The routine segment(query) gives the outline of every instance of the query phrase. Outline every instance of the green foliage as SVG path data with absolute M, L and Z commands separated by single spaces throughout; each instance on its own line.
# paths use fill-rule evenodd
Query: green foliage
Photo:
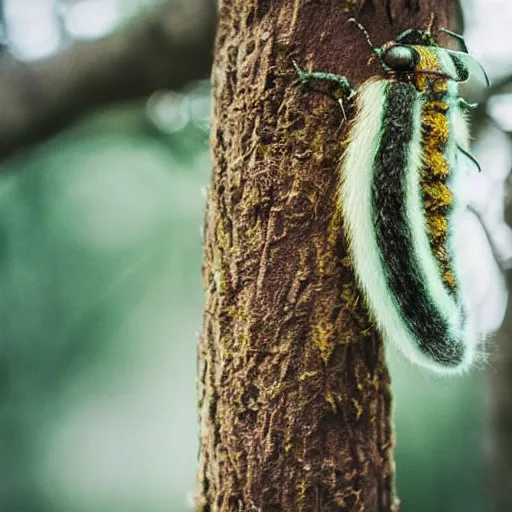
M 131 107 L 132 113 L 115 111 L 92 119 L 42 147 L 25 154 L 6 164 L 0 187 L 0 309 L 1 315 L 0 400 L 0 510 L 40 511 L 116 511 L 151 512 L 187 510 L 187 494 L 193 492 L 196 448 L 195 377 L 195 333 L 200 329 L 202 297 L 200 229 L 204 199 L 200 190 L 208 181 L 209 161 L 204 134 L 194 151 L 183 152 L 185 143 L 151 137 L 151 129 L 141 130 L 138 121 L 141 108 Z

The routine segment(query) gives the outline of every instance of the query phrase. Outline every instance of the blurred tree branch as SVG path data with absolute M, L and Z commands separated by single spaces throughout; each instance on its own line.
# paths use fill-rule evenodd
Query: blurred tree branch
M 488 112 L 487 112 L 489 100 L 494 96 L 511 92 L 512 86 L 512 75 L 508 75 L 492 83 L 489 88 L 487 88 L 482 98 L 478 100 L 478 106 L 472 116 L 472 123 L 475 128 L 474 133 L 475 138 L 479 133 L 485 120 L 490 118 Z
M 216 21 L 215 4 L 212 0 L 185 0 L 180 3 L 169 1 L 151 11 L 148 15 L 138 20 L 130 27 L 102 40 L 77 43 L 61 53 L 45 60 L 29 63 L 19 61 L 6 55 L 0 63 L 0 158 L 4 159 L 20 148 L 41 141 L 62 129 L 88 110 L 106 104 L 144 97 L 160 88 L 179 89 L 189 82 L 209 75 L 212 57 L 211 52 Z

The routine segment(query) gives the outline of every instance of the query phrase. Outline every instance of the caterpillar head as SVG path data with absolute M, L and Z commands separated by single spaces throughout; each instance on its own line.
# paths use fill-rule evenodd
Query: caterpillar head
M 388 42 L 379 47 L 374 47 L 367 32 L 362 25 L 351 19 L 364 34 L 367 41 L 384 71 L 398 80 L 404 80 L 409 81 L 419 75 L 427 75 L 460 83 L 470 80 L 475 81 L 477 85 L 482 84 L 489 87 L 489 80 L 485 72 L 476 59 L 469 55 L 463 37 L 443 28 L 443 32 L 457 39 L 461 46 L 462 51 L 449 50 L 438 45 L 431 33 L 430 26 L 428 30 L 414 29 L 409 29 L 403 32 L 393 41 Z

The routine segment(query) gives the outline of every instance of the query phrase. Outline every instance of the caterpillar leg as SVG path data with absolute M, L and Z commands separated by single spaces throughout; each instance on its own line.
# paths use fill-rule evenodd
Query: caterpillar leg
M 469 52 L 463 36 L 450 30 L 443 28 L 439 29 L 446 34 L 452 37 L 458 41 L 460 45 L 462 52 L 468 54 Z
M 474 109 L 478 107 L 478 104 L 476 103 L 470 103 L 465 100 L 462 98 L 458 98 L 458 102 L 461 107 L 468 109 Z
M 474 156 L 470 153 L 463 149 L 461 146 L 457 145 L 457 149 L 468 158 L 468 159 L 474 163 L 478 170 L 478 172 L 481 172 L 481 168 L 478 162 Z
M 301 69 L 295 61 L 292 61 L 297 74 L 300 86 L 310 91 L 326 95 L 339 104 L 346 120 L 344 105 L 344 101 L 351 102 L 355 96 L 356 93 L 345 76 L 330 73 L 320 72 L 308 72 Z M 328 90 L 312 85 L 316 82 L 327 82 L 332 86 Z

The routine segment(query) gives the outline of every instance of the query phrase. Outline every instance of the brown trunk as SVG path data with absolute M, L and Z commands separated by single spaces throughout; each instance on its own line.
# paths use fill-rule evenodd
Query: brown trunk
M 197 510 L 212 512 L 389 511 L 398 509 L 394 489 L 390 383 L 381 342 L 372 326 L 356 286 L 346 252 L 335 200 L 337 169 L 347 128 L 340 108 L 329 99 L 297 90 L 292 58 L 306 69 L 344 74 L 356 84 L 379 71 L 376 64 L 367 65 L 371 52 L 361 32 L 346 20 L 359 8 L 359 19 L 378 46 L 408 27 L 426 27 L 432 12 L 437 14 L 435 26 L 450 26 L 456 15 L 456 5 L 449 0 L 406 1 L 359 3 L 347 0 L 222 0 L 220 6 L 214 68 L 213 179 L 206 212 L 204 278 L 206 293 L 204 329 L 199 348 L 199 402 L 201 421 L 201 443 Z
M 511 511 L 512 495 L 512 342 L 512 302 L 509 297 L 508 309 L 502 328 L 493 342 L 493 346 L 491 350 L 491 365 L 488 372 L 488 415 L 489 421 L 488 436 L 486 445 L 489 480 L 488 485 L 489 510 L 497 512 L 507 512 Z M 512 212 L 510 208 L 507 214 L 507 223 L 512 223 Z M 512 283 L 509 275 L 508 284 L 508 289 L 512 290 Z

